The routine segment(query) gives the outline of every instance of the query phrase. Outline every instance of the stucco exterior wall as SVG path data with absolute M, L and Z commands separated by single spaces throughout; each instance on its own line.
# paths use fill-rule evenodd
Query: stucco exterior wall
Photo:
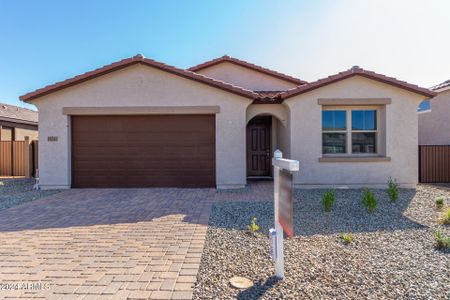
M 27 136 L 31 139 L 29 140 L 38 140 L 38 132 L 37 130 L 33 130 L 20 128 L 15 128 L 15 140 L 18 141 L 24 141 L 26 136 Z
M 285 126 L 287 126 L 289 117 L 289 111 L 288 107 L 284 104 L 252 104 L 248 106 L 246 113 L 246 123 L 256 116 L 261 115 L 270 115 L 274 116 Z
M 268 75 L 228 62 L 223 62 L 198 71 L 197 73 L 203 74 L 203 75 L 254 91 L 278 91 L 285 90 L 296 87 L 296 83 L 291 83 L 281 79 Z
M 385 186 L 389 176 L 395 179 L 404 187 L 414 187 L 418 180 L 418 131 L 417 106 L 425 97 L 359 76 L 355 76 L 292 98 L 284 102 L 290 107 L 291 157 L 300 161 L 300 171 L 295 176 L 294 181 L 296 185 L 307 187 L 326 186 Z M 391 98 L 392 103 L 386 105 L 386 154 L 392 160 L 381 162 L 319 162 L 319 158 L 322 157 L 322 134 L 321 129 L 322 107 L 318 103 L 318 98 L 344 98 L 348 99 L 369 98 Z
M 291 156 L 290 149 L 291 140 L 290 133 L 289 122 L 285 125 L 284 125 L 279 121 L 278 120 L 277 133 L 277 146 L 276 148 L 283 152 L 283 157 L 288 158 Z
M 27 135 L 31 140 L 38 140 L 38 125 L 32 125 L 0 121 L 0 140 L 5 141 L 11 141 L 13 137 L 15 141 L 24 141 Z
M 430 100 L 431 110 L 432 111 L 420 112 L 418 116 L 419 120 L 419 145 L 450 145 L 450 89 L 441 92 L 435 97 Z
M 15 129 L 8 127 L 9 128 L 1 127 L 0 130 L 0 141 L 11 141 L 13 137 L 13 130 Z
M 246 124 L 254 116 L 261 114 L 270 114 L 278 120 L 272 127 L 274 136 L 273 140 L 283 152 L 285 157 L 300 160 L 300 170 L 294 179 L 295 184 L 303 187 L 350 186 L 385 186 L 388 176 L 392 177 L 405 187 L 413 187 L 417 182 L 417 165 L 418 127 L 417 106 L 424 97 L 395 87 L 357 76 L 297 96 L 275 105 L 251 104 L 251 100 L 219 89 L 146 66 L 135 65 L 39 98 L 32 102 L 39 108 L 39 134 L 41 139 L 39 155 L 40 165 L 40 181 L 43 188 L 69 188 L 71 183 L 70 124 L 70 116 L 63 115 L 63 108 L 86 107 L 105 107 L 220 106 L 220 112 L 216 114 L 216 181 L 218 187 L 241 187 L 246 184 Z M 321 107 L 317 101 L 324 98 L 359 99 L 389 98 L 392 102 L 384 108 L 385 148 L 386 156 L 390 157 L 391 161 L 375 162 L 318 162 L 322 156 Z M 57 141 L 49 142 L 48 136 L 57 137 Z
M 158 106 L 220 106 L 220 111 L 216 116 L 216 181 L 218 187 L 240 187 L 246 183 L 246 163 L 245 141 L 246 109 L 252 100 L 212 87 L 149 67 L 140 65 L 135 65 L 62 90 L 37 99 L 33 101 L 39 111 L 39 134 L 41 138 L 39 155 L 40 167 L 40 182 L 43 188 L 69 188 L 71 183 L 70 144 L 70 116 L 63 115 L 62 111 L 63 107 L 79 107 Z M 59 137 L 57 142 L 46 141 L 48 136 Z

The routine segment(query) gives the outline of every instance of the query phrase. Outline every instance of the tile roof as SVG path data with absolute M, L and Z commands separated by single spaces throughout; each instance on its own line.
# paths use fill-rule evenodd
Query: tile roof
M 139 55 L 119 61 L 85 73 L 74 77 L 36 90 L 19 97 L 21 100 L 26 102 L 48 94 L 86 81 L 112 72 L 129 66 L 135 64 L 141 64 L 156 68 L 185 78 L 193 80 L 233 93 L 252 99 L 258 98 L 258 94 L 252 91 L 221 81 L 187 70 L 181 69 L 143 57 L 142 55 L 138 54 Z
M 265 98 L 275 98 L 279 96 L 281 92 L 283 92 L 286 90 L 283 90 L 279 91 L 255 91 L 258 95 L 259 93 L 260 98 L 264 99 Z
M 434 97 L 436 93 L 428 89 L 417 86 L 397 79 L 392 77 L 387 77 L 387 76 L 363 69 L 357 66 L 355 66 L 350 69 L 346 71 L 312 82 L 301 85 L 297 87 L 284 92 L 280 93 L 280 97 L 284 100 L 297 95 L 313 90 L 338 81 L 352 77 L 358 75 L 387 84 L 419 94 L 423 95 L 427 97 Z
M 282 102 L 282 100 L 280 96 L 280 93 L 284 91 L 255 91 L 259 96 L 257 100 L 256 98 L 253 102 L 253 103 L 258 104 L 277 104 Z
M 437 85 L 430 88 L 432 90 L 436 91 L 448 88 L 450 88 L 450 80 L 446 80 L 448 81 L 445 81 Z
M 227 55 L 208 61 L 192 67 L 188 68 L 189 71 L 197 72 L 201 70 L 220 63 L 224 62 L 228 62 L 251 69 L 264 74 L 293 83 L 299 85 L 306 83 L 306 81 L 272 70 L 235 58 L 231 57 Z
M 294 80 L 301 82 L 297 87 L 283 91 L 253 91 L 199 74 L 194 71 L 224 61 L 229 61 L 234 63 L 250 65 L 254 68 L 265 70 L 272 73 L 276 73 L 286 77 L 286 75 L 257 66 L 248 63 L 228 56 L 204 63 L 186 70 L 167 65 L 144 57 L 140 54 L 102 67 L 97 69 L 45 87 L 18 97 L 23 101 L 27 102 L 37 98 L 57 91 L 86 81 L 124 68 L 134 64 L 141 64 L 156 68 L 185 78 L 193 80 L 254 100 L 254 103 L 280 103 L 289 98 L 302 93 L 357 75 L 398 87 L 416 93 L 429 97 L 433 97 L 437 94 L 430 90 L 390 77 L 360 68 L 356 66 L 346 71 L 309 83 L 290 77 Z
M 1 119 L 17 123 L 36 124 L 37 126 L 38 120 L 38 112 L 32 110 L 11 105 L 2 103 L 0 103 L 0 119 Z

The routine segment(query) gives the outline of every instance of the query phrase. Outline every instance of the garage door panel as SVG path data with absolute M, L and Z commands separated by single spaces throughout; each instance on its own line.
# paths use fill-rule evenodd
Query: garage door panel
M 117 139 L 113 136 L 107 138 L 99 136 L 98 138 L 93 138 L 89 140 L 79 140 L 76 146 L 80 149 L 86 148 L 90 150 L 100 149 L 104 149 L 105 144 L 109 147 L 118 148 L 126 148 L 130 149 L 137 148 L 144 146 L 149 147 L 155 147 L 155 149 L 160 149 L 175 148 L 184 147 L 185 149 L 194 148 L 201 148 L 211 146 L 211 140 L 213 137 L 206 139 L 207 138 L 199 139 L 195 137 L 190 139 L 188 138 L 179 138 L 178 140 L 175 134 L 174 136 L 169 138 L 150 137 L 142 137 L 134 139 L 129 139 L 118 141 L 108 141 L 108 139 Z M 192 133 L 195 134 L 202 134 L 200 133 Z
M 85 187 L 96 188 L 108 188 L 113 187 L 115 188 L 120 187 L 124 188 L 133 187 L 148 187 L 148 183 L 150 182 L 153 184 L 149 187 L 180 187 L 180 181 L 183 181 L 183 187 L 189 187 L 193 188 L 202 187 L 210 187 L 207 185 L 203 186 L 199 184 L 199 180 L 207 181 L 210 177 L 198 177 L 194 178 L 191 176 L 182 176 L 175 178 L 172 176 L 131 176 L 128 181 L 124 181 L 122 176 L 116 175 L 107 177 L 103 176 L 94 176 L 88 179 L 84 178 L 79 180 L 78 184 Z
M 101 164 L 106 163 L 108 164 L 113 162 L 122 164 L 125 167 L 129 163 L 135 163 L 142 164 L 142 159 L 147 161 L 145 165 L 154 165 L 160 168 L 161 166 L 170 165 L 175 164 L 173 165 L 179 166 L 180 164 L 179 159 L 184 159 L 183 165 L 187 166 L 191 165 L 195 166 L 200 165 L 205 162 L 209 164 L 214 162 L 208 159 L 199 158 L 194 161 L 187 161 L 191 158 L 195 156 L 204 155 L 205 151 L 189 152 L 178 155 L 179 160 L 173 161 L 172 159 L 168 159 L 167 156 L 173 155 L 177 155 L 177 152 L 173 151 L 166 151 L 165 156 L 161 155 L 151 155 L 147 154 L 145 155 L 137 154 L 132 157 L 126 157 L 127 153 L 123 153 L 123 155 L 114 154 L 110 153 L 95 153 L 88 157 L 74 156 L 74 165 L 77 166 L 82 163 L 84 167 L 92 167 Z
M 152 157 L 159 159 L 166 159 L 170 155 L 176 155 L 179 157 L 190 157 L 195 156 L 201 159 L 207 155 L 212 151 L 214 151 L 213 147 L 184 148 L 182 147 L 171 147 L 167 148 L 163 147 L 144 153 L 142 149 L 153 149 L 152 145 L 143 145 L 140 147 L 109 147 L 105 144 L 104 148 L 98 148 L 92 149 L 86 148 L 77 148 L 73 157 L 79 160 L 95 160 L 104 158 L 109 160 L 109 159 L 114 157 L 125 158 L 124 156 L 128 155 L 127 159 L 135 159 L 137 157 L 147 158 Z
M 81 178 L 85 178 L 89 180 L 102 177 L 106 179 L 110 177 L 120 177 L 125 183 L 134 177 L 134 181 L 139 180 L 142 178 L 165 179 L 170 179 L 178 180 L 181 178 L 190 178 L 195 181 L 197 180 L 197 177 L 207 177 L 211 174 L 206 170 L 201 171 L 197 170 L 187 171 L 181 174 L 176 170 L 164 170 L 158 174 L 150 175 L 149 171 L 154 171 L 151 169 L 149 170 L 139 170 L 128 174 L 126 180 L 122 177 L 123 173 L 119 170 L 111 170 L 107 175 L 100 170 L 94 170 L 87 172 L 80 171 L 76 174 Z
M 140 174 L 145 175 L 149 173 L 155 173 L 155 176 L 162 176 L 165 174 L 173 174 L 178 176 L 182 176 L 184 174 L 188 174 L 191 176 L 200 176 L 202 173 L 206 174 L 210 174 L 209 162 L 199 166 L 194 165 L 190 166 L 192 167 L 186 166 L 181 172 L 179 166 L 175 164 L 171 165 L 166 165 L 163 170 L 158 165 L 150 166 L 143 166 L 142 164 L 138 165 L 139 164 L 132 165 L 128 164 L 126 165 L 119 163 L 113 165 L 105 163 L 97 165 L 96 167 L 90 167 L 89 165 L 85 165 L 79 164 L 74 167 L 79 170 L 74 172 L 75 175 L 89 176 L 90 175 L 110 175 L 115 173 L 119 175 L 121 174 L 125 174 L 128 176 L 135 174 Z M 106 169 L 108 174 L 104 174 Z M 128 168 L 124 171 L 124 168 Z
M 99 132 L 95 135 L 81 138 L 78 141 L 80 147 L 86 146 L 91 146 L 92 142 L 101 142 L 113 146 L 119 146 L 128 145 L 128 142 L 132 141 L 134 145 L 146 145 L 163 146 L 160 142 L 164 142 L 166 146 L 177 146 L 181 143 L 191 143 L 193 142 L 203 144 L 210 144 L 211 140 L 215 136 L 205 136 L 203 131 L 196 131 L 191 133 L 192 136 L 182 135 L 182 133 L 171 133 L 163 136 L 152 134 L 142 135 L 144 134 L 138 134 L 123 136 L 110 133 L 106 134 Z
M 72 117 L 72 186 L 77 187 L 128 187 L 165 186 L 192 187 L 215 186 L 215 115 L 172 115 L 170 116 L 78 116 Z

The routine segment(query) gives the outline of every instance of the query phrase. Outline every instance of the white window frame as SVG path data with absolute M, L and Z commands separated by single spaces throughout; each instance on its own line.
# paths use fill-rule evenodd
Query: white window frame
M 335 130 L 331 131 L 322 129 L 322 133 L 346 133 L 346 153 L 323 153 L 323 139 L 321 144 L 322 148 L 322 157 L 346 157 L 350 156 L 355 157 L 365 156 L 363 157 L 372 156 L 380 156 L 381 152 L 381 133 L 380 129 L 381 125 L 381 117 L 380 106 L 322 106 L 322 111 L 346 111 L 346 130 Z M 375 110 L 376 114 L 376 130 L 352 130 L 352 110 Z M 352 133 L 375 133 L 375 153 L 353 153 L 352 146 Z M 321 127 L 323 123 L 323 119 L 321 125 Z

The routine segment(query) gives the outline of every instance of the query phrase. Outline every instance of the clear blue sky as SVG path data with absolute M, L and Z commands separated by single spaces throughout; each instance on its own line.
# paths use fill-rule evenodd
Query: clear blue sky
M 18 100 L 18 96 L 33 90 L 141 52 L 145 56 L 183 68 L 226 54 L 236 57 L 311 81 L 350 68 L 353 64 L 427 87 L 450 79 L 450 1 L 381 0 L 375 1 L 346 0 L 334 1 L 267 1 L 263 0 L 189 1 L 113 1 L 84 0 L 70 1 L 0 0 L 0 102 L 26 106 Z

